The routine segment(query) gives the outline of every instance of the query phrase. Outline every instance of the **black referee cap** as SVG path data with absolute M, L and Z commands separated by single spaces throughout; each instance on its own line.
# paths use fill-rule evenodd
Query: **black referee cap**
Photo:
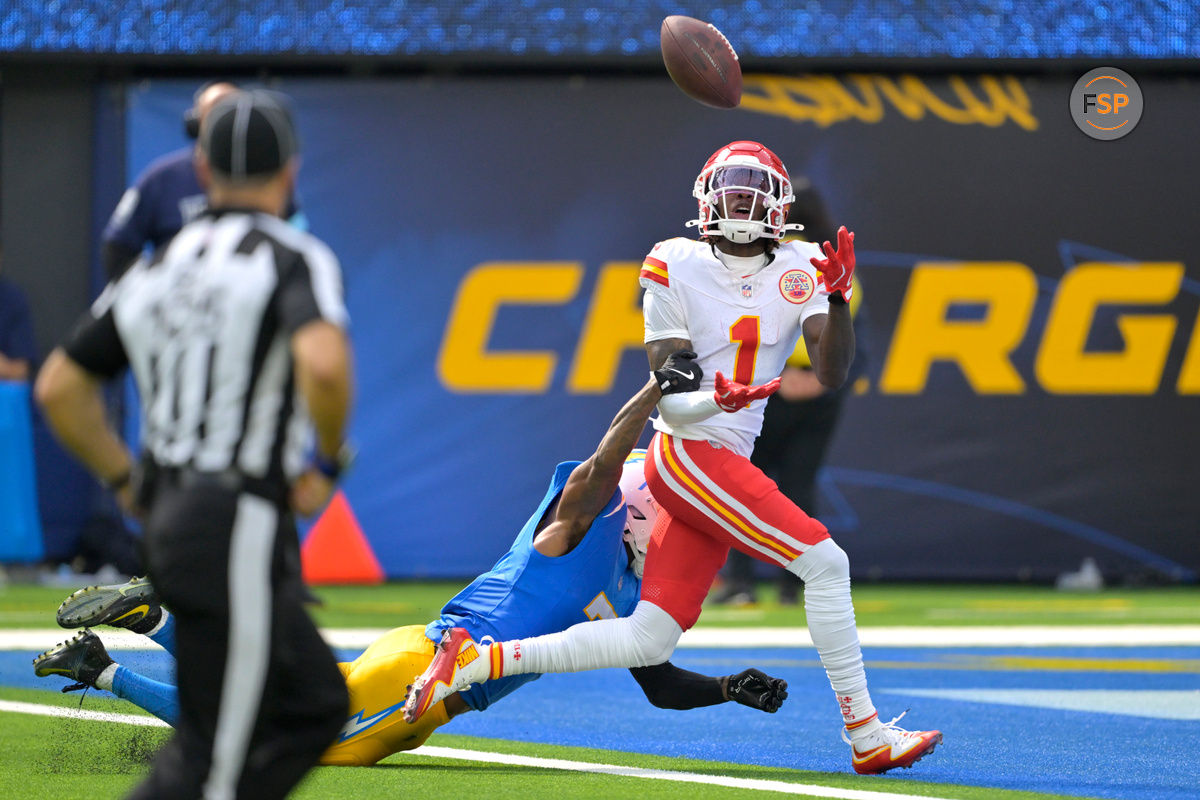
M 279 94 L 263 90 L 241 90 L 220 101 L 207 115 L 200 138 L 200 145 L 213 170 L 236 181 L 247 178 L 266 176 L 280 170 L 297 151 L 296 134 L 285 99 Z

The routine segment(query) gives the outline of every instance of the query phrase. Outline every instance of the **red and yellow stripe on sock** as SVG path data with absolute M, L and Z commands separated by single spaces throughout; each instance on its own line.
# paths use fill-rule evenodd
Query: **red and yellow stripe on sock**
M 852 731 L 862 727 L 879 717 L 877 712 L 873 712 L 872 714 L 860 720 L 851 721 L 846 719 L 844 714 L 843 715 L 846 731 Z
M 503 656 L 502 643 L 492 643 L 489 647 L 489 659 L 490 667 L 489 680 L 493 680 L 503 676 Z

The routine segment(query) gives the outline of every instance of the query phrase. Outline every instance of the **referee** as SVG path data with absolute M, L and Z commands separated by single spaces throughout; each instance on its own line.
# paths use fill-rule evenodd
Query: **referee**
M 239 91 L 217 104 L 204 121 L 196 164 L 210 207 L 149 259 L 142 259 L 102 294 L 80 324 L 48 358 L 36 384 L 36 396 L 58 437 L 98 478 L 115 490 L 124 508 L 145 514 L 146 561 L 150 578 L 177 621 L 177 665 L 181 715 L 175 736 L 156 757 L 151 773 L 132 798 L 278 798 L 288 794 L 344 723 L 349 698 L 332 655 L 303 607 L 297 535 L 291 511 L 312 515 L 327 501 L 345 461 L 343 435 L 351 401 L 352 373 L 339 264 L 326 245 L 280 220 L 293 188 L 297 169 L 295 131 L 282 97 L 265 92 Z M 144 451 L 135 482 L 132 455 L 108 427 L 99 382 L 131 366 L 142 398 Z

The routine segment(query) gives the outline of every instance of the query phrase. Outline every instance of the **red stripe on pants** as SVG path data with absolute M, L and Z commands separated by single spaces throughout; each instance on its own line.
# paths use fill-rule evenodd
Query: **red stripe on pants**
M 764 561 L 782 566 L 791 562 L 804 548 L 830 537 L 825 526 L 802 511 L 779 491 L 778 487 L 745 457 L 700 441 L 684 440 L 658 433 L 650 446 L 645 470 L 648 487 L 662 509 L 648 548 L 641 597 L 665 609 L 685 630 L 696 623 L 704 599 L 731 546 Z M 767 526 L 786 533 L 787 541 L 755 524 L 712 492 L 708 482 L 714 483 Z M 677 448 L 683 448 L 701 475 L 679 461 Z

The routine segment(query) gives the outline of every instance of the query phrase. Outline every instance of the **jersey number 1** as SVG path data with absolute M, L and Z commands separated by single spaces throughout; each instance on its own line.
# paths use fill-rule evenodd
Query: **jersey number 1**
M 747 386 L 753 385 L 757 352 L 760 342 L 760 317 L 752 315 L 740 317 L 729 329 L 730 341 L 738 343 L 735 361 L 733 380 Z

